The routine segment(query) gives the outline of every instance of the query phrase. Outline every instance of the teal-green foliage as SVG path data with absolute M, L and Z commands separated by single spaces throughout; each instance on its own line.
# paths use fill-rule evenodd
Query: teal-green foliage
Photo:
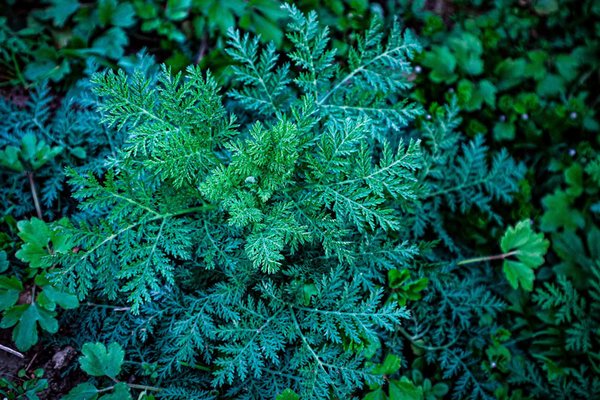
M 269 1 L 50 0 L 25 11 L 15 0 L 0 6 L 0 84 L 25 86 L 25 104 L 3 94 L 0 98 L 0 222 L 0 323 L 20 351 L 70 347 L 83 351 L 79 366 L 89 377 L 66 396 L 71 399 L 122 398 L 168 399 L 265 398 L 465 399 L 594 398 L 600 396 L 599 344 L 600 256 L 600 165 L 597 114 L 598 2 L 482 0 L 376 2 L 336 0 L 294 2 L 299 9 Z M 33 397 L 47 386 L 38 370 L 31 381 L 0 380 L 0 394 Z M 167 66 L 157 66 L 150 56 L 128 56 L 144 46 Z M 93 95 L 83 82 L 64 94 L 81 75 L 92 75 Z
M 598 221 L 598 195 L 597 164 L 599 144 L 597 114 L 598 22 L 596 17 L 600 11 L 595 1 L 573 2 L 542 1 L 526 2 L 504 0 L 491 3 L 468 1 L 440 2 L 434 10 L 424 2 L 400 2 L 399 9 L 411 21 L 420 25 L 426 49 L 416 58 L 423 71 L 416 75 L 416 97 L 426 104 L 444 97 L 457 97 L 459 106 L 464 109 L 462 126 L 470 136 L 482 134 L 497 144 L 508 145 L 509 151 L 527 164 L 526 181 L 521 182 L 517 205 L 501 215 L 533 219 L 533 231 L 543 231 L 549 242 L 546 263 L 532 262 L 533 270 L 504 261 L 510 277 L 532 293 L 495 291 L 507 312 L 485 315 L 461 358 L 464 371 L 471 361 L 470 377 L 480 368 L 474 361 L 484 357 L 483 369 L 489 377 L 488 390 L 500 398 L 598 397 L 598 345 L 592 332 L 597 332 L 597 321 L 592 316 L 597 291 L 595 250 Z M 487 223 L 470 217 L 468 235 L 490 254 L 498 252 L 498 247 L 490 249 Z M 493 288 L 497 283 L 497 273 L 476 273 L 472 276 L 484 287 Z M 452 336 L 444 332 L 434 341 L 435 334 L 425 325 L 432 346 L 447 346 Z M 431 362 L 445 362 L 444 353 L 460 344 L 460 340 L 446 350 L 427 351 Z M 425 290 L 416 306 L 432 301 Z M 436 279 L 426 274 L 432 287 L 441 275 L 436 272 Z M 427 371 L 418 359 L 414 363 L 420 371 Z M 505 329 L 511 332 L 510 336 L 498 335 Z M 458 237 L 465 237 L 464 223 Z M 412 337 L 420 337 L 416 331 L 410 331 Z M 456 397 L 466 396 L 466 392 L 459 392 Z M 503 253 L 511 246 L 502 246 Z M 485 396 L 475 391 L 470 394 Z
M 410 59 L 420 48 L 413 35 L 395 24 L 386 36 L 377 20 L 348 52 L 349 62 L 341 63 L 325 29 L 320 27 L 315 13 L 304 14 L 288 6 L 290 18 L 288 37 L 293 47 L 286 55 L 232 30 L 229 53 L 237 63 L 228 108 L 224 107 L 219 88 L 212 76 L 192 66 L 183 74 L 173 74 L 165 67 L 155 76 L 139 70 L 132 74 L 107 72 L 93 76 L 95 92 L 101 99 L 98 111 L 107 125 L 128 135 L 109 167 L 100 173 L 68 173 L 88 220 L 65 232 L 84 250 L 61 258 L 62 267 L 53 276 L 84 298 L 94 293 L 115 302 L 126 296 L 132 309 L 126 323 L 135 336 L 119 334 L 113 318 L 99 323 L 90 315 L 83 325 L 102 341 L 110 337 L 130 346 L 143 340 L 149 348 L 142 359 L 156 363 L 159 380 L 170 386 L 165 393 L 181 393 L 187 385 L 238 398 L 272 398 L 289 387 L 303 398 L 345 398 L 367 383 L 381 383 L 383 377 L 366 359 L 380 356 L 386 345 L 380 340 L 394 332 L 411 314 L 381 290 L 391 269 L 409 266 L 420 252 L 423 238 L 443 229 L 445 209 L 462 215 L 475 209 L 492 216 L 491 201 L 509 201 L 523 170 L 504 152 L 490 157 L 481 137 L 470 141 L 454 130 L 457 109 L 452 107 L 418 132 L 406 127 L 422 110 L 408 100 Z M 467 308 L 465 321 L 482 310 Z M 412 228 L 416 220 L 422 220 L 420 230 Z M 182 379 L 173 385 L 174 374 Z

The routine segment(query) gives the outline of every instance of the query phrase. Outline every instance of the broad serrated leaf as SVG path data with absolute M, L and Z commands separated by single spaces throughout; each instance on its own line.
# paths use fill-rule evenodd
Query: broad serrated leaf
M 0 323 L 0 327 L 5 328 L 14 326 L 12 337 L 18 349 L 22 351 L 28 351 L 38 340 L 38 323 L 41 328 L 50 333 L 56 333 L 58 330 L 58 322 L 55 318 L 55 313 L 44 309 L 34 304 L 26 304 L 15 306 L 6 311 L 2 320 Z
M 113 343 L 109 344 L 108 348 L 102 343 L 85 343 L 82 348 L 83 355 L 79 359 L 81 368 L 87 373 L 92 376 L 107 376 L 114 379 L 120 372 L 124 359 L 125 352 L 118 343 Z
M 63 397 L 63 400 L 96 400 L 98 397 L 98 389 L 92 384 L 87 382 L 78 385 L 73 388 L 70 392 Z
M 543 234 L 534 232 L 531 227 L 531 222 L 528 220 L 522 220 L 514 227 L 509 227 L 503 236 L 500 245 L 502 250 L 507 257 L 514 256 L 517 260 L 508 259 L 504 261 L 503 268 L 505 274 L 512 287 L 516 289 L 520 285 L 524 290 L 531 291 L 533 288 L 533 283 L 535 276 L 533 270 L 543 264 L 544 260 L 544 256 L 550 243 L 544 238 Z

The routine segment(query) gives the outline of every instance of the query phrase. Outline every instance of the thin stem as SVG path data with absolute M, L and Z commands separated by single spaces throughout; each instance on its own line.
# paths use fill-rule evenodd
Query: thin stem
M 43 220 L 42 210 L 41 209 L 35 184 L 33 176 L 33 172 L 29 171 L 28 170 L 27 174 L 30 185 L 31 190 L 37 215 L 40 220 Z
M 405 330 L 399 326 L 398 331 L 415 346 L 428 351 L 433 351 L 446 349 L 456 343 L 458 339 L 458 336 L 448 344 L 441 346 L 429 346 L 422 344 L 417 341 L 419 336 L 412 336 Z
M 141 390 L 145 390 L 158 392 L 162 390 L 163 389 L 151 386 L 137 384 L 127 383 L 126 384 L 129 388 Z M 96 390 L 98 394 L 99 393 L 107 392 L 115 388 L 116 385 L 111 386 Z M 119 383 L 123 383 L 111 378 L 117 385 Z
M 128 387 L 132 388 L 133 389 L 146 390 L 158 392 L 162 390 L 163 389 L 151 386 L 136 384 L 127 383 Z
M 463 260 L 457 263 L 457 265 L 464 265 L 473 263 L 477 263 L 487 261 L 497 260 L 501 260 L 511 256 L 517 254 L 517 250 L 515 250 L 510 252 L 497 255 L 487 256 Z
M 0 350 L 2 350 L 8 353 L 16 356 L 22 359 L 26 357 L 21 353 L 17 351 L 5 346 L 0 344 Z
M 111 305 L 99 304 L 88 302 L 85 305 L 93 307 L 104 308 L 111 309 L 114 311 L 128 311 L 132 308 L 131 307 L 123 306 L 117 306 Z

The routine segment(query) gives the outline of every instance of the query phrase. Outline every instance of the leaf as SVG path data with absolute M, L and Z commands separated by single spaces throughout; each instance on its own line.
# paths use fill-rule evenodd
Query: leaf
M 98 390 L 95 386 L 90 383 L 86 382 L 78 385 L 72 389 L 68 394 L 63 397 L 63 400 L 96 400 L 98 397 Z
M 45 79 L 51 79 L 54 81 L 60 81 L 66 74 L 70 72 L 70 68 L 69 63 L 65 60 L 60 64 L 53 60 L 45 58 L 39 58 L 27 64 L 24 71 L 24 76 L 31 81 L 41 81 Z
M 7 328 L 16 324 L 12 336 L 18 349 L 22 351 L 28 351 L 38 340 L 38 331 L 37 326 L 39 322 L 40 327 L 50 333 L 56 333 L 58 330 L 58 322 L 54 316 L 57 314 L 39 307 L 34 303 L 15 306 L 7 311 L 4 315 L 4 317 L 0 323 L 0 328 Z
M 0 150 L 0 165 L 10 169 L 17 172 L 23 172 L 25 169 L 19 158 L 20 151 L 17 147 L 13 146 L 6 146 L 5 150 Z
M 23 290 L 23 286 L 19 279 L 15 277 L 0 276 L 0 310 L 5 310 L 11 307 L 17 303 L 20 294 Z
M 43 291 L 40 294 L 37 301 L 40 303 L 47 299 L 47 300 L 60 306 L 65 309 L 74 309 L 79 306 L 79 302 L 77 296 L 57 289 L 54 286 L 48 285 L 43 287 Z
M 45 266 L 43 258 L 49 255 L 48 246 L 50 243 L 50 230 L 47 224 L 43 221 L 37 218 L 32 218 L 31 220 L 18 221 L 17 226 L 19 232 L 18 236 L 25 242 L 21 245 L 21 249 L 16 253 L 16 257 L 20 260 L 29 264 L 33 268 L 39 268 Z
M 100 0 L 98 7 L 98 16 L 102 27 L 110 24 L 119 27 L 129 27 L 135 23 L 135 11 L 132 5 L 127 2 L 118 4 L 117 0 Z
M 189 9 L 191 5 L 191 0 L 168 0 L 165 10 L 165 15 L 168 19 L 176 21 L 181 20 L 187 17 Z
M 503 252 L 515 256 L 518 260 L 505 260 L 503 267 L 504 272 L 510 284 L 513 288 L 517 289 L 519 285 L 525 290 L 529 291 L 533 290 L 534 270 L 544 263 L 544 256 L 549 246 L 549 242 L 544 237 L 541 233 L 537 234 L 532 230 L 530 221 L 524 219 L 514 227 L 509 227 L 503 236 L 500 245 Z
M 76 0 L 50 0 L 51 6 L 45 10 L 45 16 L 49 18 L 53 19 L 54 23 L 57 27 L 62 27 L 68 18 L 79 9 L 79 2 Z
M 389 395 L 390 399 L 417 400 L 423 400 L 423 389 L 419 386 L 417 386 L 406 377 L 403 377 L 399 380 L 391 380 L 389 387 Z
M 493 133 L 494 139 L 498 141 L 507 140 L 513 140 L 515 137 L 515 125 L 510 122 L 499 122 L 494 125 Z
M 490 107 L 494 108 L 496 101 L 496 94 L 497 90 L 495 86 L 488 80 L 483 80 L 479 82 L 479 92 L 483 99 L 483 101 L 487 103 Z
M 86 373 L 92 376 L 107 376 L 114 379 L 120 372 L 124 359 L 125 352 L 118 343 L 111 343 L 107 349 L 103 343 L 84 343 L 82 350 L 83 355 L 79 359 L 81 367 Z
M 388 354 L 384 360 L 382 364 L 377 365 L 373 368 L 371 372 L 378 375 L 390 375 L 396 372 L 400 369 L 401 365 L 401 361 L 400 357 L 392 354 Z
M 457 64 L 456 59 L 447 47 L 433 46 L 431 50 L 425 54 L 422 61 L 423 65 L 431 69 L 430 77 L 433 82 L 437 83 L 444 82 L 451 83 L 457 78 L 454 72 Z
M 363 400 L 388 400 L 388 398 L 383 388 L 379 387 L 378 388 L 370 392 L 363 397 Z
M 19 231 L 18 236 L 25 242 L 21 245 L 21 249 L 16 253 L 16 257 L 20 260 L 29 264 L 31 268 L 42 268 L 50 265 L 46 258 L 50 255 L 49 251 L 50 245 L 54 253 L 68 253 L 72 247 L 70 237 L 55 227 L 35 217 L 28 221 L 24 220 L 17 223 L 17 227 Z M 58 225 L 66 223 L 65 218 L 58 223 Z
M 288 388 L 276 396 L 276 400 L 300 400 L 300 396 L 293 391 L 293 390 Z
M 544 231 L 547 232 L 555 231 L 561 228 L 572 230 L 583 227 L 585 222 L 582 212 L 572 207 L 573 199 L 569 194 L 561 190 L 557 190 L 552 194 L 545 196 L 542 200 L 542 204 L 545 210 L 541 220 L 540 228 Z
M 114 27 L 108 30 L 101 36 L 94 41 L 92 47 L 99 55 L 104 56 L 108 58 L 117 59 L 122 57 L 124 53 L 124 48 L 128 43 L 128 39 L 122 28 Z
M 583 169 L 581 165 L 576 163 L 572 165 L 564 171 L 565 181 L 569 187 L 565 190 L 567 194 L 575 198 L 579 196 L 583 193 Z
M 9 264 L 6 252 L 3 250 L 1 250 L 0 253 L 0 273 L 2 273 L 6 271 L 9 267 Z
M 131 395 L 130 390 L 127 384 L 123 382 L 120 382 L 115 385 L 112 392 L 104 395 L 99 398 L 99 400 L 130 400 L 132 399 Z

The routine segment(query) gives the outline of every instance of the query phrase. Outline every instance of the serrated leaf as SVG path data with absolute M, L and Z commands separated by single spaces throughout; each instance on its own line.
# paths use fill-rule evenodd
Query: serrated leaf
M 53 19 L 54 23 L 57 27 L 62 27 L 68 18 L 79 9 L 79 2 L 76 0 L 51 0 L 48 2 L 52 5 L 45 10 L 45 15 L 49 18 Z
M 135 23 L 135 11 L 132 5 L 127 2 L 118 4 L 117 0 L 100 0 L 98 7 L 98 15 L 101 26 L 111 25 L 119 27 L 129 27 Z
M 300 396 L 293 391 L 293 390 L 288 388 L 276 396 L 276 400 L 300 400 Z
M 549 242 L 544 237 L 542 233 L 536 233 L 532 230 L 530 221 L 524 219 L 514 227 L 509 227 L 503 236 L 500 245 L 503 252 L 517 258 L 517 260 L 505 260 L 503 266 L 504 272 L 511 286 L 516 289 L 520 286 L 527 291 L 533 290 L 534 270 L 544 263 L 544 256 L 549 246 Z
M 122 28 L 114 27 L 106 31 L 104 34 L 94 41 L 92 47 L 99 55 L 114 59 L 117 59 L 123 56 L 124 52 L 124 48 L 128 43 L 128 38 Z
M 401 365 L 401 361 L 400 357 L 392 354 L 388 354 L 384 360 L 382 364 L 377 365 L 373 368 L 371 372 L 378 375 L 390 375 L 396 372 L 400 369 Z
M 40 327 L 50 333 L 56 333 L 58 330 L 58 322 L 55 318 L 55 313 L 41 308 L 34 303 L 20 305 L 13 307 L 4 313 L 4 317 L 0 323 L 0 328 L 7 328 L 15 325 L 12 336 L 16 346 L 21 351 L 28 351 L 38 340 L 38 332 L 37 325 L 39 324 Z
M 106 376 L 114 378 L 119 374 L 123 363 L 125 353 L 121 346 L 117 343 L 112 343 L 107 347 L 102 343 L 84 343 L 82 350 L 83 355 L 79 359 L 82 370 L 92 376 Z
M 548 232 L 557 230 L 560 228 L 571 230 L 583 227 L 585 222 L 582 212 L 572 207 L 573 199 L 566 191 L 558 190 L 552 194 L 545 196 L 542 200 L 542 204 L 545 210 L 545 211 L 542 217 L 540 226 L 542 230 Z
M 419 386 L 417 386 L 406 377 L 403 377 L 399 380 L 394 380 L 390 381 L 389 390 L 389 395 L 390 399 L 417 400 L 423 400 L 423 389 Z
M 39 268 L 45 266 L 43 258 L 49 255 L 48 246 L 50 243 L 50 229 L 45 222 L 37 218 L 33 218 L 27 222 L 27 220 L 19 221 L 17 225 L 19 232 L 18 236 L 23 240 L 23 243 L 20 250 L 16 252 L 16 257 L 20 260 L 29 264 L 33 268 Z
M 95 386 L 90 383 L 86 382 L 78 385 L 71 390 L 68 394 L 63 397 L 63 400 L 96 400 L 98 397 L 98 390 Z
M 61 291 L 50 285 L 48 285 L 43 287 L 43 290 L 39 297 L 43 296 L 53 303 L 57 304 L 65 309 L 73 309 L 79 307 L 79 302 L 77 296 L 66 292 Z
M 23 172 L 25 169 L 19 158 L 20 151 L 17 147 L 13 146 L 6 146 L 5 150 L 0 150 L 0 165 L 15 171 L 19 172 Z

